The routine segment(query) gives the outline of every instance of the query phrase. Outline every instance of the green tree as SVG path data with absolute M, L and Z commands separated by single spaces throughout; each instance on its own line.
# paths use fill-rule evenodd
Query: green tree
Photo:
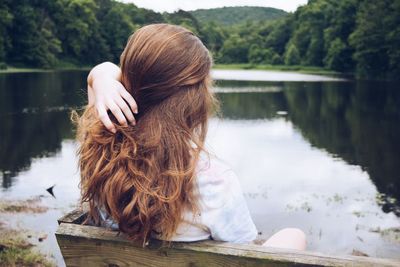
M 14 18 L 12 25 L 9 32 L 13 49 L 8 54 L 8 60 L 12 62 L 37 67 L 53 67 L 57 62 L 58 53 L 61 52 L 60 40 L 56 37 L 56 28 L 48 11 L 53 3 L 49 2 L 32 3 L 24 0 L 16 0 L 11 3 L 11 7 L 13 12 Z
M 219 56 L 221 64 L 222 63 L 244 63 L 248 62 L 248 49 L 249 51 L 248 43 L 237 34 L 233 34 L 228 37 L 228 38 L 224 43 L 220 51 L 220 56 Z
M 108 47 L 110 53 L 111 61 L 115 62 L 119 62 L 119 57 L 123 50 L 127 42 L 129 36 L 133 33 L 137 26 L 133 22 L 129 15 L 126 11 L 127 6 L 122 3 L 114 3 L 112 7 L 107 8 L 101 18 L 99 17 L 101 34 L 103 37 Z M 132 6 L 127 8 L 133 8 Z
M 282 58 L 279 54 L 275 53 L 274 53 L 271 60 L 271 64 L 274 65 L 278 65 L 284 63 L 282 62 Z
M 182 10 L 177 10 L 179 11 L 170 14 L 166 14 L 167 21 L 172 24 L 180 25 L 186 28 L 187 28 L 196 34 L 200 36 L 201 36 L 201 27 L 199 23 L 195 17 L 190 13 L 186 11 Z
M 285 54 L 285 58 L 284 60 L 286 65 L 299 65 L 300 63 L 300 58 L 298 50 L 294 44 L 290 44 Z
M 90 41 L 94 34 L 95 30 L 99 28 L 95 12 L 97 6 L 93 0 L 62 0 L 62 12 L 58 18 L 59 31 L 61 40 L 62 41 L 63 55 L 64 59 L 74 59 L 79 62 L 81 60 L 84 62 L 88 55 L 84 53 L 87 52 Z M 100 50 L 95 52 L 101 52 Z
M 271 48 L 277 53 L 280 55 L 284 55 L 285 47 L 291 36 L 292 32 L 292 15 L 290 14 L 284 18 L 275 22 L 276 23 L 272 24 L 273 29 L 272 30 L 268 35 L 265 40 L 265 46 Z
M 203 40 L 208 49 L 209 49 L 214 53 L 215 53 L 220 50 L 223 44 L 225 38 L 225 34 L 220 26 L 219 26 L 214 22 L 213 21 L 205 24 L 202 31 L 203 33 Z
M 389 65 L 391 78 L 396 78 L 400 77 L 400 0 L 394 0 L 389 7 L 389 11 L 387 17 L 388 31 L 385 39 L 388 46 Z
M 329 25 L 324 31 L 324 49 L 326 53 L 324 59 L 324 65 L 325 67 L 339 71 L 352 71 L 356 67 L 352 56 L 355 50 L 349 45 L 348 41 L 350 34 L 354 31 L 358 4 L 359 0 L 343 0 L 337 2 L 337 5 L 335 15 L 330 18 Z
M 274 59 L 274 56 L 278 55 L 271 49 L 267 49 L 261 48 L 256 45 L 252 45 L 249 50 L 249 53 L 248 58 L 250 63 L 259 64 L 274 64 L 273 61 L 277 61 L 276 56 Z
M 292 36 L 289 42 L 295 44 L 298 50 L 301 61 L 301 64 L 306 65 L 323 66 L 324 50 L 324 44 L 323 35 L 324 29 L 328 26 L 328 22 L 333 15 L 334 17 L 335 10 L 334 1 L 326 0 L 310 0 L 307 5 L 299 7 L 294 14 L 294 27 Z
M 8 0 L 6 1 L 4 0 L 0 2 L 0 62 L 1 62 L 5 61 L 7 52 L 10 48 L 11 42 L 8 30 L 9 26 L 12 24 L 13 16 L 10 9 L 9 10 L 9 5 L 10 1 Z
M 350 44 L 355 48 L 354 58 L 357 64 L 357 73 L 362 76 L 383 77 L 389 69 L 388 47 L 385 41 L 388 26 L 386 18 L 388 11 L 388 7 L 390 7 L 392 0 L 383 0 L 379 1 L 365 1 L 361 2 L 357 15 L 357 25 L 355 31 L 350 36 Z
M 339 38 L 336 38 L 330 45 L 327 53 L 324 59 L 324 64 L 327 68 L 340 71 L 344 71 L 348 70 L 349 66 L 347 65 L 348 55 L 349 50 L 345 43 Z

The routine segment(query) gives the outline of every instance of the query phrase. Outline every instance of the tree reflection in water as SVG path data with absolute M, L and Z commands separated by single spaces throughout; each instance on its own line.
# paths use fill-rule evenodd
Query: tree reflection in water
M 333 156 L 341 158 L 350 164 L 358 165 L 367 172 L 379 191 L 382 195 L 378 197 L 384 211 L 388 212 L 393 211 L 400 217 L 400 179 L 398 169 L 400 165 L 400 143 L 398 139 L 400 135 L 400 92 L 395 84 L 386 82 L 322 82 L 308 83 L 299 82 L 295 83 L 271 83 L 263 86 L 281 87 L 281 90 L 271 93 L 255 93 L 219 94 L 222 102 L 222 112 L 225 117 L 233 119 L 241 118 L 246 119 L 266 119 L 276 117 L 278 111 L 283 110 L 288 112 L 288 118 L 309 142 L 314 146 L 327 151 Z M 243 83 L 239 86 L 257 87 L 262 85 L 259 83 Z M 219 86 L 235 87 L 231 82 L 222 82 Z
M 28 169 L 33 158 L 52 156 L 60 150 L 62 139 L 73 138 L 72 127 L 69 117 L 70 108 L 82 105 L 84 98 L 84 93 L 78 88 L 83 88 L 86 74 L 82 72 L 45 72 L 43 73 L 20 73 L 0 75 L 0 116 L 1 120 L 0 131 L 0 173 L 2 173 L 2 185 L 5 189 L 11 186 L 14 178 L 20 171 Z
M 288 83 L 280 82 L 274 83 L 219 81 L 216 90 L 228 92 L 233 89 L 236 93 L 218 93 L 222 103 L 222 116 L 228 119 L 252 120 L 259 119 L 272 119 L 278 116 L 278 111 L 288 111 L 287 118 L 313 146 L 328 151 L 332 156 L 341 158 L 350 164 L 359 165 L 367 172 L 382 196 L 382 207 L 385 212 L 394 211 L 399 217 L 400 181 L 398 169 L 400 162 L 400 92 L 394 84 L 382 82 L 292 82 Z M 14 74 L 0 75 L 0 169 L 3 189 L 13 185 L 13 179 L 19 172 L 28 168 L 33 158 L 52 156 L 60 150 L 62 139 L 73 139 L 74 135 L 69 117 L 71 108 L 80 107 L 85 103 L 85 80 L 86 72 L 51 72 L 45 73 Z

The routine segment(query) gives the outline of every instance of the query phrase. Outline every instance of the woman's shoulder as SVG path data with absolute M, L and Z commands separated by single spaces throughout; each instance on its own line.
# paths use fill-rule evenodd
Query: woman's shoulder
M 232 169 L 228 164 L 214 156 L 209 156 L 205 155 L 199 162 L 198 167 L 198 187 L 201 199 L 201 218 L 203 223 L 207 226 L 211 233 L 212 238 L 216 240 L 240 243 L 247 243 L 255 239 L 257 235 L 257 230 L 251 218 L 246 201 L 243 195 L 240 183 L 238 178 Z
M 203 201 L 203 202 L 218 206 L 231 200 L 234 195 L 241 194 L 241 190 L 239 181 L 236 175 L 232 169 L 227 163 L 213 155 L 202 155 L 198 163 L 197 170 L 197 187 Z
M 199 183 L 206 182 L 214 182 L 214 183 L 218 181 L 223 182 L 230 178 L 231 176 L 235 176 L 233 171 L 229 164 L 224 161 L 216 156 L 211 154 L 203 153 L 200 156 L 197 166 L 197 172 L 196 170 L 198 181 Z

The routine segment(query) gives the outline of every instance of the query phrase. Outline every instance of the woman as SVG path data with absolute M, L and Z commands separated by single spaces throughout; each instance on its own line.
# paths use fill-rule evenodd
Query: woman
M 109 63 L 99 64 L 88 75 L 88 89 L 89 103 L 78 124 L 78 137 L 80 141 L 79 160 L 81 175 L 82 201 L 90 203 L 89 219 L 97 224 L 120 230 L 132 239 L 146 242 L 150 237 L 173 241 L 194 241 L 208 239 L 241 243 L 249 243 L 256 239 L 257 231 L 251 218 L 237 178 L 230 168 L 206 152 L 204 147 L 208 118 L 217 105 L 211 90 L 210 72 L 212 61 L 208 51 L 195 35 L 182 27 L 165 24 L 153 24 L 141 28 L 131 36 L 121 56 L 121 68 Z M 305 249 L 305 235 L 298 229 L 285 229 L 271 237 L 264 245 L 299 249 Z

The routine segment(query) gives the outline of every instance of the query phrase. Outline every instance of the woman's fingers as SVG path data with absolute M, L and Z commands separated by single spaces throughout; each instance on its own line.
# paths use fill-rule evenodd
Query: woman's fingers
M 136 121 L 135 120 L 134 113 L 138 112 L 137 104 L 133 97 L 129 94 L 120 82 L 112 80 L 100 80 L 98 79 L 96 83 L 96 91 L 92 90 L 95 92 L 96 100 L 95 100 L 99 118 L 102 122 L 106 128 L 114 133 L 116 132 L 116 127 L 111 120 L 109 115 L 108 110 L 112 113 L 120 125 L 127 126 L 129 121 L 129 124 L 135 125 Z
M 133 114 L 131 110 L 124 100 L 121 98 L 117 100 L 116 99 L 116 103 L 123 113 L 128 120 L 132 125 L 135 125 L 135 119 Z
M 120 93 L 123 99 L 129 104 L 130 108 L 133 112 L 133 113 L 137 114 L 138 113 L 138 109 L 137 104 L 133 97 L 132 98 L 131 94 L 126 91 L 126 89 L 122 89 L 121 88 Z
M 127 126 L 127 121 L 123 113 L 122 112 L 120 107 L 114 102 L 109 102 L 107 105 L 112 114 L 113 114 L 119 123 L 124 126 Z
M 107 129 L 112 132 L 115 133 L 116 133 L 116 129 L 114 125 L 111 121 L 109 117 L 105 106 L 101 105 L 96 105 L 96 107 L 98 114 L 99 118 Z

